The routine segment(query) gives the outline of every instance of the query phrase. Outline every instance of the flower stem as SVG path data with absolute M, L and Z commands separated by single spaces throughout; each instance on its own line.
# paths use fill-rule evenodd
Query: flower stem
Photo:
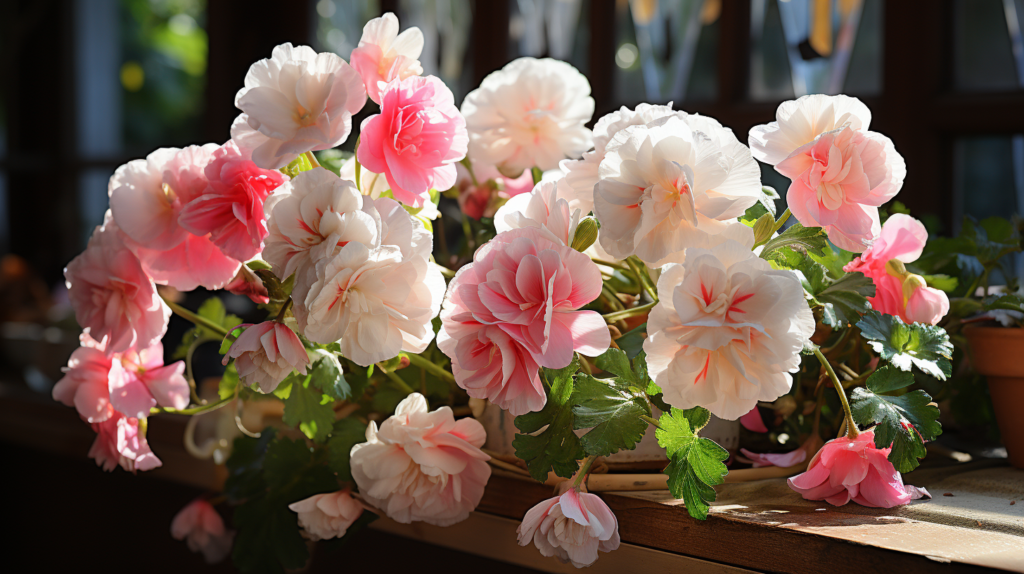
M 402 391 L 408 395 L 416 392 L 410 386 L 395 373 L 386 369 L 379 362 L 375 366 L 382 372 Z
M 593 261 L 596 264 L 613 268 L 622 270 L 626 270 L 628 267 L 624 265 L 620 262 L 615 262 L 598 259 L 594 258 Z
M 450 383 L 455 381 L 454 375 L 443 368 L 442 367 L 431 362 L 422 356 L 414 354 L 407 354 L 411 365 L 421 368 Z
M 470 176 L 472 183 L 474 187 L 479 187 L 479 183 L 473 169 L 471 161 L 467 155 L 460 161 L 466 168 Z
M 590 455 L 582 463 L 574 479 L 572 486 L 574 489 L 578 489 L 586 477 L 596 457 L 594 455 Z
M 783 214 L 778 219 L 772 229 L 772 232 L 769 237 L 780 229 L 787 220 L 791 215 L 791 210 L 787 207 Z
M 212 403 L 184 409 L 178 409 L 157 407 L 151 408 L 150 413 L 153 414 L 162 414 L 160 413 L 187 415 L 194 415 L 212 411 L 222 407 L 234 400 L 235 396 L 229 396 Z
M 315 168 L 321 167 L 321 165 L 318 161 L 315 156 L 311 151 L 304 152 L 304 154 L 311 165 Z
M 288 310 L 291 307 L 293 299 L 290 296 L 283 304 L 274 321 L 282 322 L 284 319 Z
M 639 418 L 658 428 L 661 428 L 659 422 L 655 419 L 649 416 L 645 415 L 639 415 Z
M 853 418 L 851 409 L 847 399 L 843 385 L 839 380 L 827 358 L 821 352 L 819 348 L 815 347 L 814 354 L 825 368 L 840 398 L 847 422 L 847 438 L 853 440 L 858 436 L 859 432 Z
M 654 301 L 644 305 L 610 313 L 602 315 L 607 323 L 613 323 L 620 320 L 635 316 L 641 315 L 648 312 L 656 306 L 658 302 Z
M 194 323 L 210 330 L 218 334 L 223 338 L 229 336 L 229 332 L 224 327 L 194 313 L 169 300 L 165 297 L 161 296 L 170 309 L 176 314 Z
M 657 294 L 656 288 L 651 284 L 649 275 L 646 272 L 646 265 L 641 261 L 633 256 L 625 260 L 627 264 L 636 277 L 638 282 L 655 303 L 659 300 Z

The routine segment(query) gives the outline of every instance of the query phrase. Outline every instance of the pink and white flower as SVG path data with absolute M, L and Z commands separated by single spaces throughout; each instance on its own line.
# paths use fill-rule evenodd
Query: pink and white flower
M 96 228 L 85 251 L 70 262 L 64 272 L 69 296 L 78 324 L 87 329 L 91 337 L 100 343 L 108 356 L 136 347 L 145 348 L 160 340 L 166 331 L 171 311 L 157 293 L 155 285 L 143 269 L 139 260 L 126 246 L 121 232 L 107 213 L 105 224 Z
M 304 530 L 310 540 L 320 540 L 343 537 L 351 526 L 363 513 L 364 507 L 360 502 L 351 496 L 351 491 L 347 488 L 333 493 L 319 494 L 289 505 L 289 509 L 297 513 L 299 526 Z
M 129 472 L 144 471 L 160 467 L 162 463 L 151 450 L 145 437 L 139 431 L 140 420 L 132 417 L 127 417 L 120 413 L 115 413 L 111 417 L 92 426 L 97 435 L 88 455 L 95 460 L 98 466 L 109 472 L 118 466 Z
M 204 171 L 208 184 L 200 196 L 185 204 L 179 216 L 179 225 L 197 236 L 210 235 L 210 240 L 227 256 L 240 261 L 249 260 L 262 251 L 267 231 L 263 206 L 267 197 L 289 178 L 279 171 L 262 169 L 250 160 L 251 150 L 241 149 L 234 142 L 230 141 L 214 152 Z
M 224 365 L 233 357 L 239 377 L 244 384 L 257 387 L 264 393 L 271 393 L 294 369 L 304 376 L 310 363 L 308 354 L 295 332 L 282 323 L 275 321 L 267 321 L 247 328 L 241 333 L 231 346 L 223 360 Z
M 720 418 L 734 420 L 749 412 L 760 401 L 772 401 L 788 392 L 793 382 L 790 373 L 799 370 L 800 352 L 804 343 L 814 332 L 815 323 L 796 276 L 792 271 L 776 270 L 750 251 L 751 237 L 748 244 L 725 240 L 709 249 L 689 247 L 682 263 L 665 266 L 658 281 L 660 300 L 648 318 L 648 338 L 644 343 L 649 372 L 653 380 L 663 389 L 666 402 L 682 410 L 702 405 Z
M 416 27 L 408 28 L 399 35 L 399 21 L 393 13 L 389 12 L 380 17 L 369 20 L 364 26 L 363 33 L 358 45 L 352 52 L 350 58 L 352 67 L 361 75 L 368 96 L 374 102 L 380 104 L 382 85 L 386 85 L 396 79 L 400 80 L 423 74 L 423 69 L 418 59 L 423 49 L 424 39 L 422 32 Z
M 835 506 L 843 506 L 851 500 L 861 505 L 870 507 L 891 508 L 930 495 L 926 489 L 903 484 L 901 475 L 888 459 L 890 448 L 881 449 L 875 448 L 873 431 L 862 431 L 854 440 L 844 436 L 827 442 L 813 457 L 806 472 L 788 479 L 789 486 L 807 500 L 823 500 Z
M 236 94 L 235 104 L 243 113 L 232 127 L 232 137 L 241 147 L 253 147 L 252 159 L 260 168 L 278 169 L 287 165 L 304 152 L 333 148 L 345 141 L 351 131 L 351 117 L 362 108 L 366 100 L 366 92 L 359 74 L 340 57 L 332 53 L 317 53 L 308 46 L 294 46 L 287 42 L 274 48 L 271 58 L 258 61 L 251 66 L 245 78 L 244 87 Z
M 485 429 L 473 418 L 455 420 L 450 407 L 444 406 L 430 413 L 425 397 L 414 392 L 399 404 L 394 415 L 385 420 L 378 431 L 376 423 L 371 421 L 366 432 L 367 442 L 355 445 L 350 453 L 352 474 L 366 502 L 380 509 L 390 518 L 401 523 L 420 521 L 439 526 L 447 526 L 464 520 L 479 503 L 490 475 L 489 457 L 480 450 L 486 439 Z
M 515 60 L 485 78 L 478 88 L 467 95 L 461 109 L 466 119 L 470 139 L 469 154 L 475 161 L 496 166 L 504 174 L 515 177 L 535 166 L 545 171 L 555 169 L 560 161 L 567 158 L 575 159 L 592 146 L 592 134 L 585 126 L 594 113 L 594 100 L 590 96 L 590 83 L 577 69 L 562 61 L 524 57 Z
M 615 258 L 622 259 L 634 254 L 649 265 L 660 266 L 672 255 L 701 240 L 703 236 L 721 233 L 735 218 L 741 215 L 761 197 L 760 169 L 747 148 L 736 139 L 732 132 L 713 119 L 694 115 L 674 115 L 620 130 L 607 145 L 607 154 L 600 165 L 599 180 L 594 190 L 594 212 L 602 226 L 599 238 L 602 247 Z
M 776 122 L 752 128 L 749 141 L 754 157 L 776 167 L 777 171 L 792 180 L 786 199 L 791 212 L 804 226 L 819 226 L 825 229 L 831 241 L 840 248 L 855 252 L 862 252 L 881 233 L 877 207 L 891 199 L 901 189 L 906 173 L 906 165 L 888 137 L 867 130 L 872 116 L 860 100 L 844 96 L 811 95 L 783 103 L 778 109 Z
M 52 391 L 52 398 L 68 406 L 74 406 L 83 420 L 89 423 L 98 423 L 106 420 L 113 415 L 113 408 L 110 404 L 110 395 L 108 385 L 111 366 L 114 360 L 105 353 L 102 345 L 90 337 L 88 333 L 82 333 L 80 337 L 81 346 L 72 353 L 67 366 L 62 369 L 65 374 L 55 385 Z
M 361 125 L 360 144 L 356 151 L 359 162 L 371 171 L 385 176 L 395 199 L 417 208 L 428 200 L 430 188 L 442 191 L 452 187 L 456 180 L 455 164 L 466 156 L 468 140 L 465 121 L 455 105 L 452 93 L 438 78 L 413 76 L 402 80 L 394 80 L 381 92 L 381 113 L 365 119 Z
M 531 193 L 518 195 L 508 200 L 496 213 L 494 219 L 495 229 L 499 233 L 513 229 L 531 227 L 546 231 L 550 239 L 565 245 L 571 244 L 581 217 L 581 210 L 572 208 L 566 197 L 571 195 L 572 191 L 563 179 L 552 181 L 541 181 Z
M 442 315 L 442 328 L 438 335 L 438 346 L 452 361 L 456 382 L 473 397 L 489 399 L 516 415 L 542 408 L 547 398 L 536 374 L 535 365 L 561 369 L 571 362 L 575 351 L 590 356 L 601 355 L 611 343 L 605 320 L 596 312 L 578 310 L 598 297 L 602 286 L 600 271 L 587 256 L 555 241 L 535 227 L 502 232 L 477 251 L 473 262 L 461 268 L 450 284 Z
M 148 416 L 151 408 L 158 406 L 167 408 L 180 409 L 187 407 L 190 401 L 190 391 L 188 383 L 183 375 L 186 366 L 182 360 L 165 366 L 163 362 L 163 346 L 159 341 L 146 348 L 137 350 L 131 349 L 124 353 L 114 356 L 109 373 L 109 400 L 112 407 L 127 416 L 140 419 Z
M 617 519 L 607 504 L 596 495 L 569 488 L 562 495 L 540 502 L 528 511 L 517 531 L 519 544 L 524 547 L 532 542 L 545 557 L 557 557 L 563 563 L 570 562 L 577 568 L 588 567 L 598 559 L 598 551 L 609 552 L 616 550 L 620 544 Z
M 134 160 L 118 168 L 109 181 L 108 188 L 113 219 L 128 238 L 127 244 L 136 254 L 145 270 L 156 283 L 169 285 L 179 290 L 188 291 L 200 286 L 213 290 L 222 288 L 237 272 L 239 261 L 224 254 L 213 244 L 208 234 L 194 235 L 179 223 L 179 219 L 185 206 L 202 195 L 208 184 L 204 171 L 217 147 L 213 143 L 202 146 L 190 146 L 184 149 L 170 148 L 157 149 L 144 160 Z
M 171 524 L 171 533 L 173 538 L 177 540 L 185 540 L 191 552 L 201 552 L 206 562 L 212 564 L 221 562 L 230 552 L 235 534 L 233 530 L 226 529 L 223 520 L 211 504 L 205 500 L 197 499 L 184 507 L 174 517 Z
M 872 279 L 876 289 L 875 297 L 869 298 L 872 308 L 882 313 L 900 317 L 908 323 L 917 322 L 936 324 L 950 310 L 947 296 L 941 291 L 927 286 L 924 278 L 907 272 L 903 264 L 915 261 L 920 257 L 928 238 L 927 230 L 921 222 L 905 214 L 893 214 L 886 222 L 874 243 L 858 257 L 844 267 L 845 272 L 860 272 Z

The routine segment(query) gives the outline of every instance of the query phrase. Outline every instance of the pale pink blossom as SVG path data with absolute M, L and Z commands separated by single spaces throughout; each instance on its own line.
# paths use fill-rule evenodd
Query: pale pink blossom
M 908 323 L 917 322 L 936 324 L 949 310 L 949 300 L 943 291 L 928 287 L 922 277 L 907 272 L 903 264 L 915 261 L 920 257 L 928 238 L 927 230 L 921 222 L 905 214 L 893 214 L 886 222 L 875 242 L 858 257 L 844 267 L 845 272 L 860 272 L 872 279 L 876 289 L 875 296 L 869 298 L 872 308 L 882 313 L 900 317 Z
M 189 548 L 192 552 L 201 552 L 206 562 L 212 564 L 220 562 L 226 558 L 230 552 L 235 534 L 233 530 L 226 529 L 223 520 L 211 504 L 205 500 L 197 499 L 187 505 L 175 515 L 170 526 L 173 539 L 186 541 Z
M 845 96 L 813 95 L 782 103 L 777 112 L 777 121 L 750 129 L 749 142 L 755 158 L 776 167 L 777 171 L 792 180 L 786 199 L 791 212 L 805 226 L 819 226 L 825 229 L 831 241 L 840 248 L 855 252 L 864 251 L 881 232 L 877 208 L 897 194 L 906 175 L 905 163 L 887 137 L 868 130 L 871 114 L 858 99 Z
M 759 167 L 746 147 L 738 141 L 731 131 L 711 118 L 693 115 L 670 115 L 643 125 L 633 125 L 618 131 L 607 145 L 607 154 L 600 165 L 599 180 L 594 190 L 594 212 L 601 224 L 599 239 L 602 247 L 617 260 L 634 254 L 649 265 L 658 266 L 705 236 L 719 234 L 762 197 Z
M 368 97 L 375 103 L 381 104 L 380 92 L 383 86 L 396 79 L 400 80 L 423 74 L 423 69 L 418 59 L 423 49 L 424 39 L 422 32 L 416 27 L 408 28 L 399 35 L 399 21 L 393 13 L 389 12 L 380 17 L 369 20 L 364 26 L 363 33 L 358 45 L 352 52 L 350 58 L 351 64 L 362 78 Z
M 69 263 L 64 273 L 69 296 L 78 324 L 87 329 L 91 337 L 103 345 L 104 351 L 108 356 L 135 347 L 145 348 L 160 340 L 166 331 L 171 311 L 158 294 L 153 282 L 143 269 L 139 259 L 126 246 L 121 232 L 110 218 L 109 213 L 104 225 L 96 228 L 85 251 Z
M 305 375 L 310 362 L 308 354 L 295 332 L 282 323 L 275 321 L 266 322 L 246 327 L 231 346 L 223 360 L 224 365 L 233 357 L 239 377 L 244 384 L 257 387 L 264 393 L 271 393 L 293 370 Z
M 651 312 L 648 321 L 648 338 L 644 343 L 649 374 L 663 390 L 666 402 L 682 410 L 702 405 L 720 418 L 734 420 L 749 412 L 760 401 L 773 401 L 788 392 L 793 381 L 790 373 L 799 370 L 801 349 L 814 331 L 815 323 L 795 272 L 775 269 L 750 251 L 751 235 L 745 245 L 728 238 L 711 248 L 689 247 L 682 263 L 664 266 L 658 281 L 659 302 Z
M 223 287 L 232 294 L 246 296 L 256 304 L 264 304 L 269 303 L 269 292 L 261 279 L 246 265 L 242 265 L 233 280 Z
M 262 169 L 250 160 L 250 150 L 242 150 L 234 142 L 230 141 L 213 152 L 211 161 L 205 167 L 205 176 L 209 183 L 200 196 L 192 200 L 183 207 L 178 221 L 183 228 L 198 236 L 210 235 L 210 240 L 227 256 L 240 261 L 247 261 L 262 251 L 267 231 L 263 206 L 266 197 L 289 178 L 279 171 Z
M 186 366 L 182 360 L 165 366 L 163 362 L 163 346 L 159 341 L 147 348 L 131 349 L 114 357 L 109 374 L 109 383 L 110 403 L 113 408 L 129 417 L 145 418 L 153 407 L 159 406 L 167 408 L 180 409 L 187 407 L 190 401 L 190 391 L 188 383 L 183 375 Z
M 426 398 L 415 392 L 399 403 L 394 415 L 385 420 L 378 431 L 376 423 L 371 421 L 366 432 L 367 441 L 353 446 L 351 453 L 352 474 L 365 501 L 380 510 L 390 518 L 401 523 L 420 521 L 439 526 L 447 526 L 464 520 L 479 503 L 490 475 L 489 457 L 480 450 L 486 439 L 485 429 L 473 418 L 455 420 L 450 407 L 444 406 L 429 413 Z
M 351 131 L 351 117 L 362 108 L 366 100 L 366 92 L 359 74 L 340 57 L 331 53 L 318 53 L 309 47 L 285 43 L 274 48 L 271 58 L 258 61 L 251 66 L 245 78 L 244 87 L 236 94 L 235 104 L 243 113 L 232 127 L 232 139 L 252 148 L 252 160 L 263 169 L 278 169 L 287 165 L 303 152 L 334 148 L 346 140 Z
M 343 537 L 349 528 L 360 516 L 364 509 L 363 505 L 351 496 L 348 488 L 332 493 L 318 494 L 289 505 L 289 509 L 297 513 L 299 526 L 305 531 L 309 539 L 316 541 L 326 539 Z
M 530 227 L 539 229 L 547 233 L 551 239 L 565 245 L 571 244 L 581 217 L 581 209 L 572 208 L 566 197 L 572 193 L 564 179 L 550 181 L 541 181 L 531 193 L 518 195 L 508 200 L 495 214 L 494 222 L 496 231 L 500 233 L 509 230 Z
M 127 417 L 120 413 L 115 413 L 109 418 L 92 426 L 97 436 L 88 454 L 104 471 L 111 471 L 118 466 L 129 472 L 144 471 L 159 467 L 162 463 L 151 450 L 146 439 L 139 431 L 139 419 Z
M 118 168 L 108 183 L 112 218 L 128 238 L 126 243 L 136 254 L 145 270 L 156 283 L 169 285 L 179 290 L 189 291 L 201 286 L 213 290 L 222 288 L 237 272 L 239 261 L 224 254 L 213 244 L 208 234 L 194 235 L 179 223 L 184 206 L 202 195 L 208 184 L 204 170 L 218 146 L 211 144 L 202 146 L 190 146 L 184 149 L 168 148 L 157 149 L 144 160 L 134 160 Z
M 888 459 L 891 448 L 879 449 L 875 447 L 873 432 L 869 430 L 862 432 L 853 440 L 844 436 L 827 442 L 813 457 L 806 472 L 788 479 L 789 486 L 807 500 L 823 500 L 835 506 L 843 506 L 851 500 L 863 506 L 886 508 L 907 504 L 912 500 L 930 496 L 926 489 L 903 484 L 901 475 Z
M 473 262 L 461 268 L 450 283 L 442 317 L 442 328 L 438 335 L 438 347 L 451 358 L 456 381 L 471 397 L 486 398 L 517 415 L 542 408 L 546 400 L 545 392 L 536 375 L 536 365 L 552 368 L 563 368 L 571 362 L 575 351 L 590 357 L 600 355 L 610 346 L 610 336 L 604 319 L 596 312 L 578 310 L 598 297 L 602 286 L 600 271 L 587 256 L 555 241 L 535 227 L 505 231 L 477 250 Z
M 580 492 L 570 487 L 561 495 L 541 502 L 529 510 L 517 530 L 519 544 L 524 547 L 532 542 L 545 557 L 557 557 L 563 563 L 570 562 L 577 568 L 588 567 L 598 559 L 598 551 L 609 552 L 616 550 L 620 544 L 617 519 L 612 511 L 600 497 L 590 493 Z
M 113 359 L 104 352 L 103 346 L 84 332 L 80 337 L 81 346 L 72 353 L 67 366 L 62 369 L 65 374 L 55 385 L 52 391 L 52 398 L 68 406 L 74 406 L 83 420 L 89 423 L 98 423 L 106 420 L 114 414 L 110 401 L 108 385 L 110 371 Z
M 592 134 L 585 126 L 594 113 L 594 100 L 590 96 L 590 86 L 587 80 L 577 69 L 562 61 L 524 57 L 515 60 L 485 78 L 477 89 L 467 94 L 461 109 L 466 121 L 470 138 L 469 154 L 477 162 L 496 166 L 503 174 L 515 177 L 535 166 L 545 171 L 555 169 L 562 159 L 576 159 L 592 145 Z
M 465 121 L 455 105 L 452 93 L 438 78 L 413 76 L 403 80 L 394 80 L 381 92 L 381 113 L 367 118 L 361 124 L 360 143 L 356 152 L 359 162 L 371 171 L 385 176 L 395 199 L 418 208 L 429 198 L 429 189 L 443 191 L 452 187 L 456 180 L 455 164 L 466 156 L 468 140 Z

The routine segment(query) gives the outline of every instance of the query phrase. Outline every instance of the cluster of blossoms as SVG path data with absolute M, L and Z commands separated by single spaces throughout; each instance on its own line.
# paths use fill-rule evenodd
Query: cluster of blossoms
M 382 372 L 407 391 L 389 418 L 370 420 L 363 440 L 340 453 L 352 475 L 329 490 L 288 503 L 309 540 L 344 537 L 367 508 L 397 521 L 447 526 L 466 519 L 479 503 L 491 473 L 483 425 L 444 406 L 434 410 L 394 372 L 414 360 L 445 375 L 473 399 L 485 399 L 515 416 L 544 411 L 552 387 L 545 374 L 608 352 L 622 319 L 646 315 L 643 370 L 673 409 L 701 408 L 732 421 L 788 394 L 817 324 L 798 273 L 769 262 L 758 252 L 782 227 L 772 216 L 767 234 L 737 220 L 769 199 L 761 185 L 759 159 L 790 178 L 788 209 L 804 227 L 821 227 L 835 246 L 860 255 L 844 268 L 872 279 L 871 307 L 909 322 L 936 324 L 949 309 L 945 295 L 905 268 L 920 256 L 928 234 L 917 220 L 896 214 L 881 227 L 878 207 L 898 193 L 907 169 L 889 139 L 868 129 L 871 114 L 858 99 L 811 95 L 780 106 L 777 122 L 751 129 L 748 147 L 715 119 L 648 103 L 607 114 L 588 130 L 595 106 L 587 80 L 568 63 L 523 57 L 487 77 L 457 109 L 452 93 L 437 77 L 422 76 L 423 35 L 415 27 L 399 33 L 398 19 L 388 14 L 368 23 L 349 63 L 338 56 L 284 43 L 251 67 L 234 102 L 240 110 L 227 143 L 157 151 L 118 169 L 110 181 L 110 212 L 65 274 L 77 319 L 86 332 L 53 396 L 72 407 L 98 432 L 91 454 L 104 469 L 148 470 L 161 464 L 146 442 L 147 416 L 160 412 L 197 413 L 183 361 L 164 366 L 162 342 L 172 309 L 157 288 L 229 290 L 273 309 L 269 320 L 228 329 L 224 365 L 232 364 L 247 392 L 278 393 L 294 373 L 309 377 L 323 357 Z M 858 434 L 851 416 L 848 436 L 826 444 L 791 486 L 807 498 L 889 507 L 921 495 L 903 482 L 870 430 Z M 600 497 L 585 491 L 592 456 L 573 482 L 525 514 L 518 541 L 582 568 L 619 545 L 618 520 Z M 494 221 L 494 234 L 452 276 L 433 261 L 433 231 L 423 222 L 437 213 L 436 192 L 453 190 L 466 216 Z M 233 537 L 208 502 L 196 501 L 175 518 L 172 533 L 211 560 L 224 557 Z M 370 99 L 378 112 L 363 120 L 355 154 L 336 171 L 321 166 L 312 152 L 334 148 L 351 136 L 353 118 Z M 635 273 L 639 295 L 621 298 L 604 280 L 623 269 Z M 422 357 L 433 344 L 450 360 L 450 372 Z M 301 429 L 310 439 L 320 434 L 307 423 Z M 613 312 L 601 315 L 598 299 L 608 302 Z M 777 459 L 750 453 L 760 465 Z

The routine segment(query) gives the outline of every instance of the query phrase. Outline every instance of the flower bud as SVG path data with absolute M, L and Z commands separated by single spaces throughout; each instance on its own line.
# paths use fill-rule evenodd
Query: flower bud
M 584 251 L 594 244 L 597 239 L 600 225 L 596 219 L 592 217 L 587 217 L 579 222 L 574 237 L 572 238 L 571 247 L 580 252 Z

